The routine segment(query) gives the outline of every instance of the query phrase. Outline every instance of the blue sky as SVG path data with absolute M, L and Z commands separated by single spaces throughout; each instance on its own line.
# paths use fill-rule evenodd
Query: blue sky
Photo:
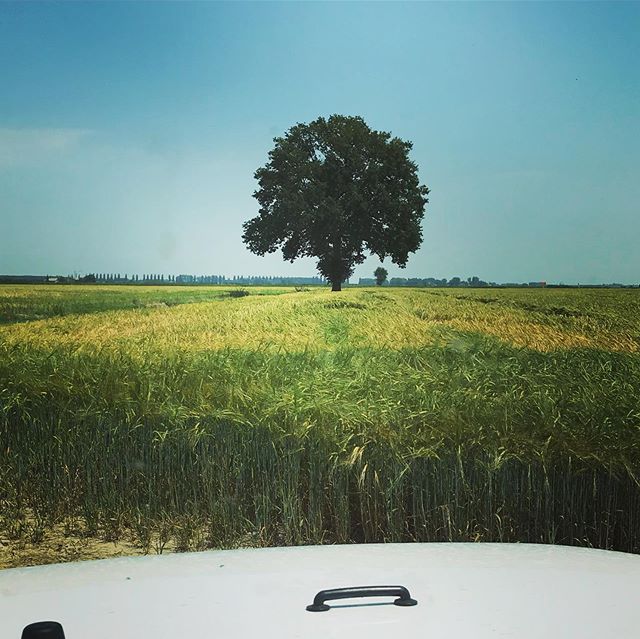
M 314 275 L 314 260 L 285 263 L 278 254 L 262 258 L 249 253 L 240 241 L 242 223 L 257 214 L 253 172 L 265 162 L 274 137 L 294 124 L 333 114 L 360 115 L 372 126 L 410 140 L 422 180 L 432 191 L 424 222 L 424 243 L 404 270 L 385 263 L 391 276 L 480 277 L 494 281 L 640 282 L 640 3 L 148 3 L 0 3 L 0 273 L 133 272 Z M 370 258 L 354 276 L 370 276 L 379 261 Z

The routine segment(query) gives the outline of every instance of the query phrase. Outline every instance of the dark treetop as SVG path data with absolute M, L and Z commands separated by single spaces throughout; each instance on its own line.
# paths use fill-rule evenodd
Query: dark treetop
M 385 268 L 381 267 L 377 267 L 374 272 L 374 276 L 376 280 L 376 285 L 381 285 L 387 280 L 388 272 Z
M 416 164 L 407 157 L 413 145 L 387 133 L 370 129 L 362 118 L 333 115 L 327 119 L 319 118 L 308 124 L 296 124 L 282 137 L 277 138 L 266 165 L 255 172 L 259 187 L 254 194 L 260 205 L 259 215 L 244 223 L 243 240 L 252 252 L 261 255 L 281 249 L 284 258 L 292 262 L 299 257 L 318 257 L 317 268 L 332 284 L 332 290 L 340 290 L 341 285 L 365 259 L 365 250 L 377 255 L 381 261 L 388 257 L 400 267 L 406 266 L 408 255 L 418 249 L 422 240 L 421 225 L 429 189 L 419 183 Z

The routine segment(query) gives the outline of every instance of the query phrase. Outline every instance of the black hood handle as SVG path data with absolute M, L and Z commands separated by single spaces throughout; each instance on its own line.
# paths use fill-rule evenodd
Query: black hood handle
M 305 610 L 312 611 L 326 611 L 330 609 L 330 606 L 326 605 L 325 601 L 344 599 L 387 596 L 396 598 L 393 604 L 399 606 L 413 606 L 417 605 L 417 601 L 411 598 L 410 594 L 407 588 L 403 586 L 361 586 L 357 587 L 342 588 L 323 590 L 317 593 L 313 600 L 313 604 L 307 606 Z

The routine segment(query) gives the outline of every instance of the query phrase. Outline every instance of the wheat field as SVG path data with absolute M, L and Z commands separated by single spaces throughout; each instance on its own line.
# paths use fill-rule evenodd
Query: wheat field
M 310 543 L 465 540 L 563 543 L 640 552 L 640 290 L 548 289 L 437 289 L 349 288 L 338 294 L 323 289 L 191 287 L 65 286 L 0 286 L 0 539 L 9 547 L 53 544 L 55 530 L 89 541 L 126 542 L 134 552 Z M 30 562 L 16 553 L 9 565 Z

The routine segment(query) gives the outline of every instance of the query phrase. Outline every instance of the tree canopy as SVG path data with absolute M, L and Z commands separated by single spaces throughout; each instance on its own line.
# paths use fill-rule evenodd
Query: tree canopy
M 361 117 L 333 115 L 327 119 L 321 117 L 308 124 L 298 124 L 289 129 L 283 137 L 276 137 L 267 163 L 254 173 L 259 186 L 254 195 L 260 206 L 258 216 L 244 223 L 243 240 L 252 252 L 262 255 L 281 249 L 284 259 L 291 261 L 301 257 L 316 257 L 318 271 L 332 283 L 332 290 L 341 290 L 341 285 L 365 259 L 367 250 L 382 261 L 387 257 L 401 267 L 406 266 L 409 254 L 416 251 L 422 242 L 421 222 L 428 199 L 429 188 L 419 183 L 417 165 L 408 158 L 412 144 L 386 132 L 372 130 Z

